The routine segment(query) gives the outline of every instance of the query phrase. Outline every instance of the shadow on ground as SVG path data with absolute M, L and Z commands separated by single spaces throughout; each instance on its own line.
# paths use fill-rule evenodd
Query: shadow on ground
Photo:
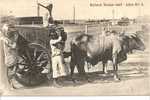
M 76 79 L 76 83 L 73 82 L 69 76 L 65 78 L 61 78 L 60 81 L 60 85 L 63 87 L 72 87 L 81 86 L 87 84 L 94 84 L 101 83 L 99 84 L 107 83 L 111 83 L 124 81 L 128 80 L 137 79 L 141 78 L 148 77 L 148 68 L 139 69 L 133 68 L 129 69 L 127 69 L 119 70 L 119 77 L 122 79 L 119 81 L 115 81 L 113 77 L 113 71 L 109 70 L 108 73 L 109 74 L 104 74 L 102 73 L 104 72 L 100 71 L 89 73 L 87 73 L 88 79 L 89 79 L 88 81 L 85 77 L 78 74 L 75 74 L 74 76 L 75 81 Z M 51 86 L 49 87 L 53 86 L 52 80 L 49 80 L 51 81 L 45 83 L 40 86 L 40 87 Z M 31 89 L 36 88 L 38 87 L 31 87 Z

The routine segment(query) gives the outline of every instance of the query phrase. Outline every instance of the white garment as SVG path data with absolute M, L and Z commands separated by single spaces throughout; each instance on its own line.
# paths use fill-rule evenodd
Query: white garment
M 55 48 L 57 47 L 53 45 L 61 41 L 62 37 L 60 35 L 59 38 L 54 40 L 52 38 L 50 41 L 50 45 L 52 54 L 52 58 L 54 56 L 61 55 L 62 54 L 62 50 L 61 50 L 57 48 Z
M 53 58 L 51 58 L 52 62 L 53 76 L 53 78 L 62 77 L 60 76 L 65 76 L 69 73 L 67 73 L 67 68 L 64 63 L 63 52 L 62 50 L 55 47 L 54 44 L 55 44 L 61 41 L 62 37 L 61 39 L 61 35 L 59 38 L 55 40 L 51 39 L 50 42 L 51 49 L 52 55 L 51 57 Z
M 12 66 L 17 63 L 17 57 L 16 44 L 15 43 L 11 43 L 8 38 L 2 37 L 1 36 L 0 40 L 2 40 L 4 44 L 4 48 L 5 60 L 5 65 L 9 67 L 10 66 Z
M 52 58 L 52 64 L 53 74 L 53 78 L 61 77 L 62 76 L 66 76 L 68 74 L 66 68 L 67 70 L 67 68 L 64 63 L 63 58 L 63 56 L 61 55 L 53 57 Z
M 49 17 L 50 17 L 48 12 L 46 12 L 43 17 L 43 26 L 45 27 L 49 26 Z

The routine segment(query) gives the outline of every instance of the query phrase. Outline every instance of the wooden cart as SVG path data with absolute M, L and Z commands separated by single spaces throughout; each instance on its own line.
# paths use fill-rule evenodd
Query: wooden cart
M 38 85 L 46 81 L 47 79 L 47 74 L 44 74 L 42 73 L 43 69 L 47 67 L 49 70 L 51 67 L 51 54 L 49 44 L 51 30 L 52 31 L 59 29 L 65 41 L 67 39 L 67 35 L 64 31 L 63 27 L 57 26 L 51 26 L 46 28 L 38 25 L 18 25 L 16 27 L 19 33 L 18 42 L 17 40 L 18 48 L 18 62 L 17 67 L 15 73 L 15 77 L 17 81 L 26 86 L 33 86 Z M 52 72 L 52 70 L 49 71 Z M 51 74 L 50 72 L 49 74 Z

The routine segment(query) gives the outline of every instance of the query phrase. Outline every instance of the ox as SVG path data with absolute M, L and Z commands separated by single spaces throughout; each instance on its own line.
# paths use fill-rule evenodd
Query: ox
M 116 80 L 120 80 L 120 79 L 117 72 L 118 70 L 118 64 L 127 59 L 127 53 L 131 52 L 133 50 L 142 50 L 142 52 L 145 48 L 144 44 L 139 37 L 135 34 L 131 34 L 125 35 L 126 34 L 121 35 L 115 34 L 111 34 L 107 36 L 101 35 L 92 35 L 82 34 L 74 38 L 73 39 L 71 42 L 71 60 L 70 64 L 71 72 L 71 76 L 73 76 L 75 65 L 80 75 L 82 75 L 86 76 L 84 67 L 85 63 L 85 61 L 91 64 L 91 65 L 95 65 L 99 62 L 102 61 L 103 67 L 103 72 L 107 73 L 106 65 L 109 59 L 113 64 L 113 69 L 114 79 Z

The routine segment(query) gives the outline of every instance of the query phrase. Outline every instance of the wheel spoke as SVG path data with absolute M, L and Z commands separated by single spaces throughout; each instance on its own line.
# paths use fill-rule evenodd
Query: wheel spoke
M 18 64 L 25 62 L 25 60 L 23 58 L 21 62 L 21 59 Z
M 22 63 L 17 63 L 20 65 L 29 66 L 29 65 Z
M 39 84 L 42 78 L 43 80 L 43 74 L 41 74 L 41 72 L 43 69 L 43 67 L 47 66 L 48 62 L 48 56 L 46 52 L 46 51 L 41 50 L 36 47 L 31 47 L 33 48 L 28 48 L 30 49 L 26 50 L 26 52 L 22 54 L 19 61 L 18 62 L 18 66 L 17 73 L 18 73 L 23 77 L 20 77 L 20 80 L 24 81 L 22 82 L 29 85 L 33 85 L 38 83 L 39 81 Z
M 44 53 L 45 52 L 41 52 L 41 53 L 37 58 L 38 61 L 41 59 Z
M 27 60 L 27 58 L 23 55 L 19 57 L 23 58 L 21 59 Z
M 49 63 L 47 62 L 46 62 L 41 65 L 43 67 L 44 67 Z
M 44 61 L 48 61 L 45 59 L 44 59 L 40 61 L 37 60 L 37 64 L 38 64 Z
M 47 60 L 43 60 L 45 61 L 40 62 L 37 66 L 45 67 L 47 65 L 48 61 Z
M 37 48 L 34 49 L 34 55 L 33 53 L 34 59 L 36 59 L 37 53 Z
M 26 55 L 29 61 L 33 60 L 32 59 L 31 54 L 30 55 L 31 51 L 30 51 L 31 49 L 28 50 L 26 50 Z

